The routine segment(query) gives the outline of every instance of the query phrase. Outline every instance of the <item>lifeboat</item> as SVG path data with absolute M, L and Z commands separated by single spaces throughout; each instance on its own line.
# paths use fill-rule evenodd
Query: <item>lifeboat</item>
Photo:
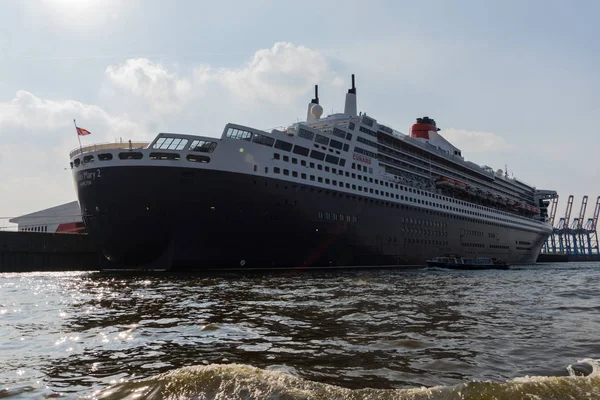
M 416 123 L 411 126 L 409 134 L 410 137 L 415 138 L 429 139 L 429 132 L 432 131 L 436 132 L 441 129 L 437 128 L 435 120 L 434 120 L 426 116 L 422 118 L 417 118 Z
M 468 186 L 467 184 L 463 183 L 447 177 L 442 177 L 438 179 L 437 178 L 436 183 L 438 186 L 442 186 L 454 189 L 467 190 Z
M 455 184 L 455 181 L 449 178 L 445 177 L 442 177 L 438 179 L 437 178 L 436 183 L 439 187 L 440 186 L 451 188 L 454 188 Z
M 466 191 L 468 189 L 468 185 L 459 181 L 454 181 L 456 186 L 456 188 L 461 189 Z

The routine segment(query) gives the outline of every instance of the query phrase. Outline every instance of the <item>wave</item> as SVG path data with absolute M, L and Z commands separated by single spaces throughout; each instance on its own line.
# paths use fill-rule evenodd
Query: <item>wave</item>
M 477 381 L 451 386 L 426 387 L 407 389 L 350 389 L 303 379 L 281 371 L 267 370 L 241 364 L 214 364 L 206 366 L 194 366 L 181 368 L 139 381 L 121 383 L 93 394 L 92 398 L 105 400 L 124 399 L 213 400 L 230 399 L 258 399 L 281 400 L 304 399 L 329 399 L 352 400 L 364 399 L 399 400 L 453 400 L 457 399 L 498 400 L 510 399 L 510 400 L 596 399 L 600 398 L 600 368 L 597 360 L 586 359 L 567 367 L 570 376 L 554 377 L 527 376 L 513 379 L 505 382 Z

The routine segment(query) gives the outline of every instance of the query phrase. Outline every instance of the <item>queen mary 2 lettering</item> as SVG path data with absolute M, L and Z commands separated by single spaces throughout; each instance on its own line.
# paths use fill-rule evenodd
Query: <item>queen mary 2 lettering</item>
M 440 134 L 435 121 L 429 117 L 418 118 L 407 134 L 400 133 L 363 112 L 357 113 L 356 88 L 352 75 L 352 85 L 347 94 L 344 112 L 323 117 L 316 86 L 314 99 L 308 104 L 306 121 L 268 132 L 235 123 L 226 124 L 220 137 L 178 133 L 159 133 L 150 143 L 104 144 L 77 148 L 70 155 L 74 182 L 86 229 L 102 254 L 104 269 L 171 269 L 184 271 L 218 269 L 303 268 L 425 265 L 427 259 L 446 254 L 496 258 L 509 263 L 534 263 L 551 229 L 547 219 L 547 205 L 557 192 L 538 189 L 499 170 L 466 161 L 461 152 Z

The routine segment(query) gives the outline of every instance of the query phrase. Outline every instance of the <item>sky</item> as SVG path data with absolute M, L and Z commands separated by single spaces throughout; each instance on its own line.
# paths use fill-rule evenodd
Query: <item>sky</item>
M 356 77 L 359 110 L 406 134 L 417 117 L 434 117 L 443 136 L 460 148 L 465 159 L 502 170 L 540 189 L 555 189 L 561 197 L 560 215 L 569 194 L 575 195 L 574 213 L 578 211 L 582 195 L 590 195 L 590 210 L 600 194 L 598 160 L 600 109 L 600 40 L 600 1 L 511 0 L 331 1 L 271 1 L 267 0 L 207 2 L 180 0 L 0 0 L 0 227 L 8 226 L 7 219 L 77 199 L 69 165 L 69 151 L 79 146 L 73 120 L 93 134 L 82 138 L 82 145 L 119 140 L 151 141 L 158 132 L 178 132 L 219 137 L 226 123 L 232 122 L 264 129 L 285 126 L 304 119 L 316 83 L 319 87 L 319 97 L 326 114 L 342 111 L 352 72 Z

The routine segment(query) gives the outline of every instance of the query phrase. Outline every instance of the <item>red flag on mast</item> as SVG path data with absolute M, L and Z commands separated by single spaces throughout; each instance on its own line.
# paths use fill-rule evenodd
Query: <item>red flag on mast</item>
M 85 129 L 84 128 L 76 127 L 77 132 L 78 136 L 82 136 L 89 135 L 92 133 Z

